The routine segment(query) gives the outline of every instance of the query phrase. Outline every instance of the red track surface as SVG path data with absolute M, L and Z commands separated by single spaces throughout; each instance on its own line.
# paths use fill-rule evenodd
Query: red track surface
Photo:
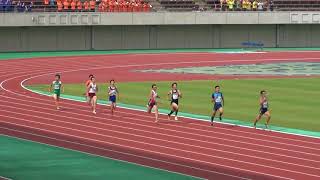
M 21 88 L 20 82 L 27 78 L 36 76 L 26 83 L 51 83 L 52 75 L 37 76 L 42 74 L 61 72 L 65 83 L 84 81 L 89 73 L 94 73 L 99 81 L 106 81 L 111 78 L 115 78 L 119 81 L 172 80 L 228 78 L 234 78 L 234 76 L 216 77 L 205 75 L 190 75 L 186 74 L 178 75 L 154 73 L 144 73 L 132 72 L 132 70 L 151 68 L 179 67 L 253 63 L 264 62 L 313 61 L 320 61 L 320 53 L 316 52 L 312 53 L 277 53 L 255 54 L 218 54 L 198 53 L 176 54 L 130 55 L 113 55 L 80 57 L 42 58 L 25 60 L 5 61 L 0 62 L 2 69 L 0 73 L 2 84 L 0 95 L 0 133 L 73 149 L 141 164 L 209 179 L 320 179 L 320 139 L 257 130 L 225 125 L 218 125 L 212 129 L 207 123 L 183 118 L 181 123 L 164 121 L 158 125 L 153 122 L 153 117 L 143 112 L 121 109 L 112 117 L 106 107 L 100 106 L 96 115 L 91 114 L 87 104 L 65 100 L 62 102 L 63 110 L 59 113 L 55 110 L 50 98 L 31 93 Z

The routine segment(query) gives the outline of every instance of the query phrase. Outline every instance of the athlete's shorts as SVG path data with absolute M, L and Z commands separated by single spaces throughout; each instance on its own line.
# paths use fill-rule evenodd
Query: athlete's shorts
M 113 103 L 116 103 L 116 95 L 112 95 L 114 96 L 109 96 L 109 101 Z
M 53 93 L 58 97 L 60 97 L 60 92 L 61 94 L 60 90 L 54 90 Z
M 222 104 L 215 104 L 213 110 L 216 111 L 220 109 L 221 107 L 222 109 Z
M 178 105 L 179 104 L 179 100 L 178 99 L 174 99 L 170 101 L 172 102 L 169 104 L 173 104 L 174 103 Z
M 88 93 L 88 97 L 92 98 L 96 96 L 96 93 Z
M 149 100 L 148 105 L 151 109 L 152 108 L 157 104 L 155 101 Z
M 264 115 L 268 110 L 268 108 L 260 108 L 259 113 L 260 111 L 260 115 Z

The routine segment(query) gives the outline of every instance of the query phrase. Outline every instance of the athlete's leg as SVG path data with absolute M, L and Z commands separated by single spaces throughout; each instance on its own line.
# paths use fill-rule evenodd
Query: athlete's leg
M 56 108 L 57 110 L 58 108 L 57 95 L 58 94 L 53 94 L 52 97 L 53 97 Z
M 211 117 L 211 126 L 213 126 L 213 122 L 216 114 L 216 110 L 214 108 L 214 110 Z
M 152 110 L 153 106 L 152 106 L 149 104 L 148 103 L 147 112 L 148 113 L 150 114 Z
M 91 100 L 91 98 L 88 93 L 84 94 L 86 95 L 86 101 L 88 105 L 92 105 Z
M 156 105 L 154 105 L 155 117 L 155 121 L 157 124 L 158 120 L 158 106 Z
M 171 103 L 171 110 L 169 114 L 168 115 L 168 120 L 170 120 L 170 116 L 174 113 L 175 109 L 174 111 L 173 103 Z
M 178 104 L 174 103 L 173 104 L 173 105 L 175 113 L 175 120 L 178 120 L 177 114 L 178 115 L 179 108 Z
M 97 96 L 93 96 L 92 99 L 92 105 L 93 113 L 96 114 L 96 106 L 97 100 Z
M 112 102 L 111 105 L 111 114 L 113 115 L 115 108 L 115 102 Z
M 259 115 L 255 118 L 254 123 L 254 128 L 256 128 L 256 125 L 257 123 L 261 118 L 263 114 L 259 113 Z
M 265 115 L 267 119 L 265 124 L 266 128 L 269 128 L 269 125 L 268 127 L 271 117 L 271 115 L 269 111 L 268 110 L 265 114 Z
M 222 120 L 223 112 L 224 114 L 224 110 L 221 106 L 221 108 L 219 108 L 220 115 L 219 116 L 220 122 Z
M 56 95 L 56 106 L 58 111 L 60 108 L 60 104 L 59 106 L 60 102 L 60 95 Z

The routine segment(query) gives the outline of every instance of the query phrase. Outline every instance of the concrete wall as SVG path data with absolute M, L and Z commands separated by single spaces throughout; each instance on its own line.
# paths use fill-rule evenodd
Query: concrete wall
M 93 49 L 98 50 L 121 49 L 153 49 L 176 48 L 228 48 L 241 47 L 241 42 L 250 41 L 263 42 L 266 47 L 320 47 L 320 25 L 174 25 L 152 26 L 140 25 L 142 26 L 80 26 L 40 27 L 0 27 L 0 52 L 11 51 L 46 51 L 69 50 L 89 50 Z
M 278 12 L 273 12 L 164 12 L 142 13 L 0 13 L 0 26 L 8 27 L 9 26 L 75 26 L 108 25 L 175 25 L 198 24 L 210 24 L 208 25 L 217 24 L 320 24 L 320 12 Z
M 0 51 L 41 51 L 64 50 L 86 50 L 91 48 L 91 32 L 89 27 L 19 27 L 1 28 L 0 26 Z

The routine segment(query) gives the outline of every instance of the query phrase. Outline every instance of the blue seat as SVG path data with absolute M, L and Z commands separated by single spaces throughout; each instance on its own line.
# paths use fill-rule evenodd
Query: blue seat
M 240 44 L 246 48 L 258 48 L 262 49 L 264 45 L 264 44 L 260 42 L 246 41 L 247 42 L 243 42 Z

